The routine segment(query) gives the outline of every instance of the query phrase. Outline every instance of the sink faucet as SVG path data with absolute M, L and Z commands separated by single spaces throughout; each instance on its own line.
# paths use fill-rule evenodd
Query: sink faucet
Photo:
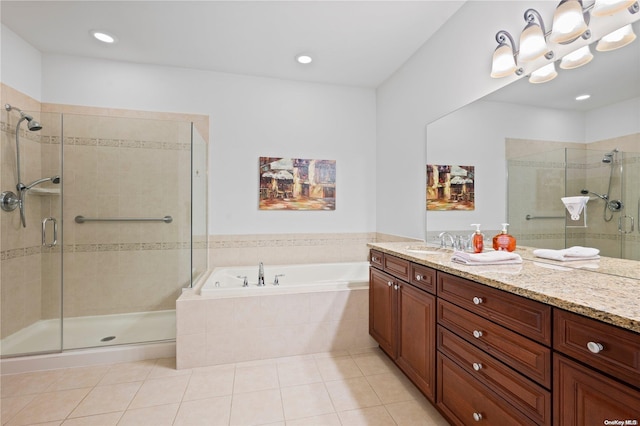
M 257 286 L 265 286 L 263 261 L 259 263 L 258 282 Z
M 440 239 L 440 245 L 442 248 L 446 248 L 446 242 L 445 238 L 448 237 L 451 243 L 451 247 L 454 248 L 455 246 L 455 239 L 453 235 L 448 232 L 441 232 L 438 236 Z

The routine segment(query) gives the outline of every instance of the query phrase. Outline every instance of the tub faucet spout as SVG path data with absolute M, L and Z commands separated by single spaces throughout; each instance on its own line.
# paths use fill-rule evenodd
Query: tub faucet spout
M 263 262 L 261 262 L 259 263 L 258 282 L 257 286 L 265 286 L 264 273 L 264 269 Z

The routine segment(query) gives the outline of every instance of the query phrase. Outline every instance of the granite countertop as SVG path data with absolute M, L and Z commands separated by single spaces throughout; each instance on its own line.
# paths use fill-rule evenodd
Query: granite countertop
M 427 248 L 427 253 L 415 249 L 420 245 L 404 242 L 368 243 L 370 248 L 416 263 L 471 280 L 553 306 L 640 333 L 640 268 L 637 261 L 632 261 L 602 257 L 595 261 L 559 262 L 534 258 L 531 248 L 523 247 L 515 251 L 523 257 L 523 264 L 472 266 L 451 262 L 452 249 Z

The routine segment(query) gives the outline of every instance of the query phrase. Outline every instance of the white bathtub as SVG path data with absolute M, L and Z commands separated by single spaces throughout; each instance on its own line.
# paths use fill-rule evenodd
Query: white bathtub
M 239 297 L 274 294 L 287 294 L 296 293 L 368 288 L 369 272 L 369 262 L 353 262 L 345 263 L 304 264 L 298 265 L 264 265 L 265 286 L 258 286 L 258 265 L 253 266 L 223 267 L 215 268 L 205 281 L 199 288 L 199 294 L 203 296 L 222 297 Z M 248 287 L 242 286 L 246 275 L 248 282 Z M 278 274 L 278 285 L 273 284 Z
M 258 265 L 247 267 L 222 267 L 214 269 L 204 284 L 183 292 L 176 304 L 177 321 L 176 360 L 179 369 L 326 352 L 358 350 L 378 345 L 368 334 L 368 311 L 369 303 L 368 262 L 264 266 L 265 286 L 257 287 Z M 278 286 L 272 285 L 276 274 L 281 275 Z M 249 286 L 243 288 L 243 277 L 248 276 Z

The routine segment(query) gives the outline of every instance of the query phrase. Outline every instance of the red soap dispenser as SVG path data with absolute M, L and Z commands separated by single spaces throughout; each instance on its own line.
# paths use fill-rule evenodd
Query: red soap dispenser
M 484 235 L 481 233 L 480 228 L 480 224 L 471 224 L 471 226 L 475 226 L 476 230 L 473 236 L 473 242 L 472 240 L 473 245 L 474 253 L 480 253 L 483 251 L 484 245 Z
M 513 252 L 516 247 L 516 239 L 511 235 L 507 233 L 507 229 L 508 223 L 502 223 L 503 230 L 493 238 L 493 246 L 494 250 L 499 250 Z

